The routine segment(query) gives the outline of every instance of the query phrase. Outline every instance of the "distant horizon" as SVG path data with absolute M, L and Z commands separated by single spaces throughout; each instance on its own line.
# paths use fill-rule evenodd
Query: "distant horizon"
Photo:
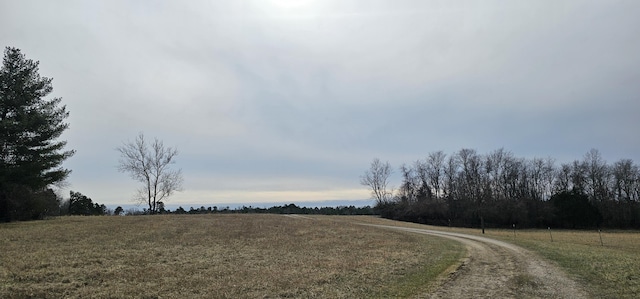
M 180 207 L 188 211 L 191 207 L 195 208 L 199 208 L 203 206 L 206 208 L 211 207 L 218 207 L 219 209 L 223 209 L 227 207 L 232 210 L 238 208 L 244 207 L 263 208 L 268 208 L 276 206 L 282 206 L 292 204 L 294 204 L 299 207 L 314 208 L 348 206 L 362 207 L 369 206 L 373 207 L 375 204 L 375 200 L 371 199 L 362 199 L 358 200 L 332 200 L 310 201 L 294 201 L 264 202 L 226 203 L 210 203 L 206 204 L 202 203 L 187 204 L 179 203 L 174 204 L 170 203 L 165 204 L 165 209 L 173 211 Z M 131 209 L 142 210 L 148 207 L 143 204 L 127 203 L 125 204 L 105 204 L 106 208 L 113 210 L 119 206 L 121 207 L 126 211 Z M 100 204 L 104 203 L 96 202 Z

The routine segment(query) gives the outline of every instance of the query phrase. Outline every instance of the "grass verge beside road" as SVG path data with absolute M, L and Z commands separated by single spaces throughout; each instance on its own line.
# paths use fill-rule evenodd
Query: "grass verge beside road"
M 542 256 L 557 263 L 571 275 L 583 283 L 594 298 L 640 298 L 640 232 L 602 232 L 603 243 L 600 243 L 598 231 L 552 231 L 550 236 L 548 231 L 533 230 L 529 231 L 516 232 L 516 236 L 507 237 L 504 231 L 500 233 L 500 237 L 506 240 L 511 239 L 513 243 L 537 252 Z M 551 243 L 551 235 L 555 239 Z
M 640 231 L 602 231 L 600 235 L 597 230 L 584 231 L 568 230 L 519 230 L 487 229 L 485 236 L 513 243 L 537 253 L 541 256 L 555 263 L 565 270 L 571 277 L 575 279 L 595 298 L 640 298 Z M 358 217 L 351 218 L 355 221 L 377 224 L 404 226 L 477 235 L 482 235 L 479 229 L 439 227 L 392 221 L 373 217 Z

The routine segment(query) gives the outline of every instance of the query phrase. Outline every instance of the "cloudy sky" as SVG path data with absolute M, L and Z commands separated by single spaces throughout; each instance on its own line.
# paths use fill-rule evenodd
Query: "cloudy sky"
M 520 157 L 555 157 L 559 163 L 580 159 L 590 148 L 597 148 L 609 163 L 625 157 L 640 162 L 640 1 L 538 1 L 261 0 L 197 1 L 0 1 L 0 46 L 19 47 L 28 58 L 40 61 L 40 74 L 53 78 L 54 96 L 62 98 L 70 113 L 70 129 L 62 136 L 77 153 L 64 164 L 74 171 L 68 179 L 69 187 L 107 205 L 129 204 L 138 184 L 116 170 L 119 157 L 115 148 L 142 132 L 149 138 L 157 137 L 180 151 L 176 166 L 183 170 L 186 188 L 167 203 L 190 205 L 229 203 L 296 202 L 341 199 L 367 199 L 370 193 L 359 184 L 359 178 L 375 156 L 396 166 L 419 159 L 438 149 L 448 153 L 471 147 L 483 154 L 502 147 Z

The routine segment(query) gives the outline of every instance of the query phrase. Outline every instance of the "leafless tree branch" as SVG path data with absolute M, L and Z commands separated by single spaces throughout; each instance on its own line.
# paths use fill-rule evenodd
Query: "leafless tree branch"
M 117 148 L 121 156 L 119 162 L 118 169 L 120 172 L 127 173 L 135 180 L 143 184 L 143 185 L 137 192 L 135 199 L 148 205 L 149 213 L 153 214 L 159 212 L 160 205 L 157 203 L 162 202 L 176 191 L 181 191 L 182 187 L 183 179 L 181 170 L 171 170 L 170 165 L 175 163 L 175 158 L 178 154 L 177 149 L 170 147 L 165 147 L 162 141 L 155 138 L 152 144 L 148 144 L 141 132 L 133 142 L 128 142 Z

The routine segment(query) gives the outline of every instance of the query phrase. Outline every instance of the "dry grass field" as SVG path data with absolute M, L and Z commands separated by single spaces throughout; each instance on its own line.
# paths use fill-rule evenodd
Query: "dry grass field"
M 465 254 L 462 246 L 452 241 L 434 237 L 357 225 L 351 221 L 370 218 L 318 217 L 311 218 L 276 215 L 171 215 L 165 216 L 109 217 L 62 217 L 51 220 L 0 224 L 0 298 L 274 298 L 279 297 L 370 298 L 407 297 L 428 292 L 442 273 Z
M 597 231 L 553 230 L 515 230 L 503 230 L 487 229 L 484 236 L 502 240 L 513 243 L 536 252 L 547 259 L 556 263 L 585 287 L 593 298 L 640 298 L 640 231 L 602 231 L 601 235 Z M 354 221 L 388 225 L 396 225 L 481 235 L 480 229 L 453 228 L 429 226 L 393 221 L 371 217 L 352 217 Z

